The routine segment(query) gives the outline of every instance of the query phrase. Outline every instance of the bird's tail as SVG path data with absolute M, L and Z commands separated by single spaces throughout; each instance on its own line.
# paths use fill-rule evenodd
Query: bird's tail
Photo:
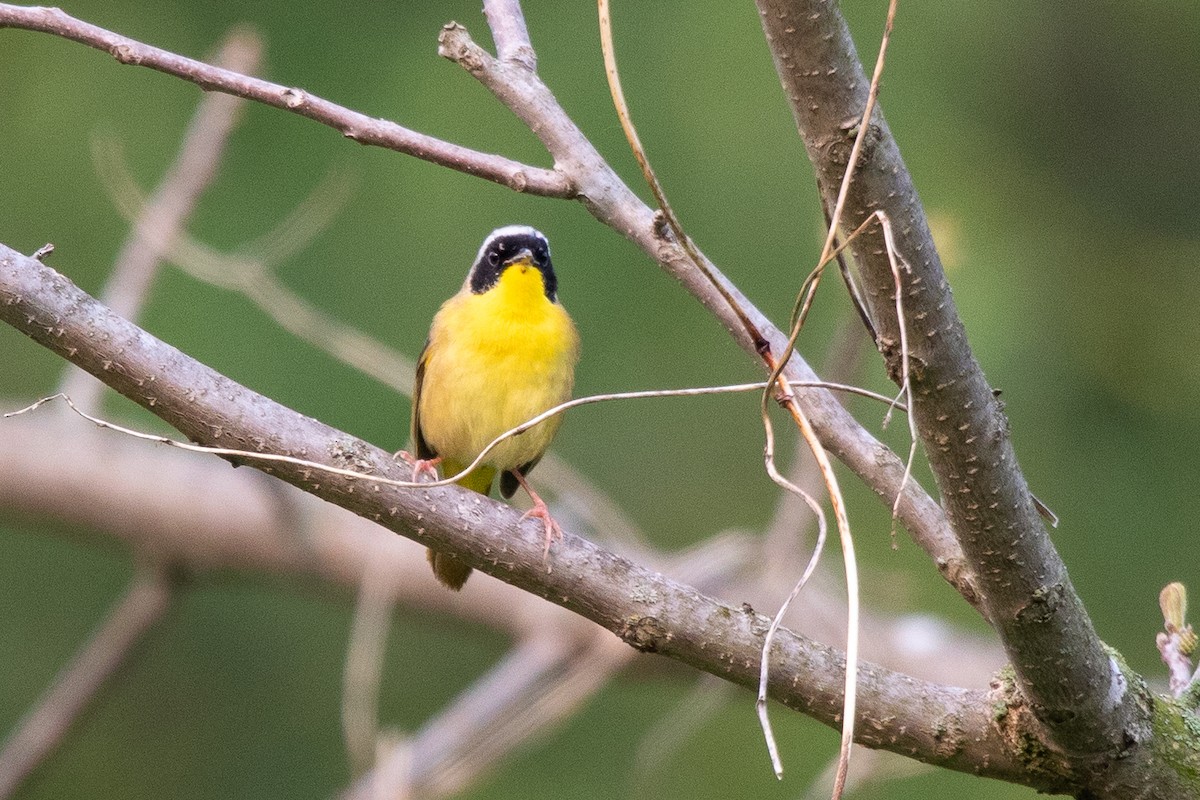
M 473 570 L 468 566 L 450 555 L 430 548 L 427 552 L 427 557 L 432 567 L 434 575 L 440 583 L 455 591 L 460 590 Z
M 430 548 L 426 554 L 437 580 L 452 590 L 460 590 L 473 570 L 467 565 L 450 555 Z M 489 495 L 496 471 L 489 467 L 480 467 L 461 479 L 458 484 L 481 494 Z M 441 465 L 443 474 L 450 476 L 457 473 L 465 466 L 450 460 L 444 460 Z

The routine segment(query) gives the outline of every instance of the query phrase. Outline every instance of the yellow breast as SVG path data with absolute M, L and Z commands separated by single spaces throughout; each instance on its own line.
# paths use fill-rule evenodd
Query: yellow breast
M 441 457 L 464 464 L 473 460 L 495 437 L 570 397 L 578 351 L 578 333 L 562 306 L 546 298 L 541 271 L 531 265 L 515 264 L 506 269 L 494 287 L 479 295 L 465 289 L 445 303 L 434 320 L 428 345 L 416 421 L 425 440 Z M 517 468 L 542 456 L 557 430 L 562 417 L 556 417 L 496 447 L 484 462 L 499 471 Z

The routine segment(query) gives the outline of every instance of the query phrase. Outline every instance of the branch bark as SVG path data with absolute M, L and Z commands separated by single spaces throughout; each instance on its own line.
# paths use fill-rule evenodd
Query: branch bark
M 939 764 L 1036 786 L 1103 797 L 1197 797 L 1195 752 L 1176 753 L 1150 726 L 1187 725 L 1184 712 L 1158 700 L 1102 646 L 1038 518 L 1010 444 L 1003 414 L 969 349 L 913 187 L 879 111 L 846 210 L 849 227 L 879 207 L 887 211 L 909 270 L 905 280 L 913 359 L 914 413 L 949 514 L 910 482 L 900 509 L 901 520 L 939 565 L 943 574 L 997 628 L 1014 663 L 1013 681 L 998 683 L 992 695 L 924 683 L 865 664 L 860 671 L 861 741 Z M 409 492 L 272 465 L 272 474 L 390 528 L 457 554 L 471 564 L 599 622 L 639 649 L 653 650 L 742 684 L 752 684 L 764 617 L 730 608 L 571 536 L 555 548 L 548 575 L 542 569 L 538 533 L 518 525 L 514 511 L 449 487 Z M 539 171 L 537 189 L 530 188 L 531 167 L 448 145 L 289 89 L 219 70 L 118 36 L 55 11 L 0 5 L 0 25 L 42 30 L 107 50 L 124 63 L 136 63 L 317 119 L 360 141 L 386 146 L 526 191 L 580 199 L 594 216 L 637 244 L 705 304 L 746 351 L 755 352 L 734 310 L 576 128 L 520 52 L 528 36 L 515 26 L 497 38 L 503 58 L 497 60 L 473 43 L 462 26 L 447 25 L 440 40 L 442 54 L 466 68 L 535 131 L 555 159 L 556 169 Z M 384 475 L 394 468 L 385 453 L 243 389 L 112 315 L 46 267 L 0 247 L 0 317 L 87 369 L 200 442 L 287 453 Z M 842 124 L 860 113 L 868 85 L 835 4 L 826 0 L 757 0 L 777 66 L 826 198 L 837 189 L 853 136 Z M 856 423 L 827 391 L 806 389 L 798 396 L 822 441 L 890 504 L 905 472 L 899 460 Z M 841 664 L 836 652 L 789 634 L 777 644 L 785 667 L 772 676 L 771 694 L 831 725 L 839 713 Z M 889 367 L 899 375 L 899 320 L 894 316 L 892 276 L 879 242 L 868 237 L 857 242 L 855 253 Z M 711 264 L 709 270 L 779 352 L 785 339 Z M 798 355 L 789 363 L 788 378 L 800 382 L 816 377 Z M 1048 740 L 1052 743 L 1031 764 L 1024 745 Z M 499 0 L 489 4 L 489 17 L 516 6 Z M 983 712 L 993 700 L 1004 708 L 995 718 Z
M 454 553 L 472 566 L 562 606 L 605 627 L 639 651 L 656 652 L 744 686 L 756 685 L 758 651 L 769 620 L 747 608 L 735 609 L 568 533 L 542 562 L 543 533 L 534 520 L 523 525 L 518 510 L 456 487 L 403 490 L 274 462 L 263 471 L 421 543 Z M 401 469 L 386 452 L 256 394 L 195 361 L 114 314 L 49 267 L 0 245 L 0 318 L 63 357 L 84 368 L 199 443 L 293 455 L 370 474 L 398 477 Z M 992 724 L 989 693 L 934 684 L 870 664 L 860 666 L 861 743 L 898 752 L 935 764 L 1051 789 L 1061 785 L 1062 774 L 1030 774 L 1008 749 L 1000 730 Z M 771 696 L 832 726 L 839 722 L 844 664 L 837 651 L 785 631 L 776 641 L 779 668 L 772 671 Z
M 111 52 L 123 63 L 143 65 L 217 91 L 226 92 L 297 113 L 341 130 L 366 131 L 373 135 L 346 134 L 360 143 L 383 146 L 534 194 L 579 199 L 597 219 L 629 239 L 695 296 L 761 366 L 754 343 L 746 336 L 737 315 L 679 245 L 664 236 L 653 211 L 630 191 L 574 124 L 536 73 L 520 60 L 500 61 L 476 45 L 462 25 L 447 24 L 440 39 L 440 53 L 464 67 L 536 133 L 555 160 L 555 171 L 545 171 L 460 148 L 380 120 L 375 120 L 299 91 L 212 67 L 138 42 L 75 19 L 56 9 L 22 7 L 0 3 L 0 26 L 42 31 Z M 931 558 L 941 574 L 968 602 L 977 603 L 974 580 L 940 506 L 914 481 L 904 481 L 904 463 L 855 420 L 832 393 L 818 389 L 801 389 L 796 395 L 826 448 L 858 475 L 890 509 L 901 486 L 905 487 L 898 519 Z M 707 269 L 720 280 L 776 352 L 782 352 L 787 338 L 706 258 Z M 790 381 L 803 383 L 817 380 L 817 375 L 797 353 L 785 373 Z M 490 13 L 512 12 L 511 0 L 489 5 Z M 509 41 L 520 40 L 514 32 Z
M 876 209 L 884 210 L 892 222 L 898 248 L 909 268 L 905 281 L 914 396 L 912 408 L 953 529 L 976 576 L 984 613 L 999 633 L 1034 712 L 1063 750 L 1080 756 L 1115 757 L 1149 736 L 1146 716 L 1117 662 L 1103 647 L 1034 506 L 1011 443 L 1003 410 L 972 354 L 917 194 L 879 107 L 847 201 L 844 230 L 851 230 Z M 853 136 L 845 122 L 861 117 L 869 86 L 847 28 L 833 4 L 822 0 L 757 0 L 763 26 L 794 115 L 827 202 L 832 202 L 840 185 Z M 851 243 L 891 375 L 900 375 L 899 322 L 895 313 L 894 282 L 879 231 Z
M 523 164 L 497 155 L 471 150 L 409 129 L 387 120 L 372 118 L 319 97 L 296 87 L 287 87 L 214 66 L 147 45 L 77 19 L 54 7 L 26 7 L 0 3 L 0 28 L 19 28 L 49 33 L 107 52 L 120 63 L 146 67 L 190 81 L 205 90 L 221 91 L 297 114 L 333 128 L 348 138 L 362 144 L 384 147 L 501 184 L 517 191 L 549 197 L 572 198 L 575 192 L 569 180 L 560 172 Z

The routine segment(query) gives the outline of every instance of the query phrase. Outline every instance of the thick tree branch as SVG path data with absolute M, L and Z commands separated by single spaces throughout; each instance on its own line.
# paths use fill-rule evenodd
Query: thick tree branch
M 507 186 L 513 190 L 550 197 L 571 198 L 575 193 L 570 181 L 558 172 L 526 165 L 500 156 L 476 151 L 413 131 L 388 120 L 372 118 L 323 99 L 298 88 L 284 86 L 217 67 L 144 44 L 74 18 L 55 7 L 28 7 L 0 4 L 0 28 L 18 28 L 48 33 L 72 40 L 109 53 L 121 63 L 143 66 L 187 80 L 206 90 L 221 91 L 288 111 L 332 127 L 348 138 L 363 144 L 384 147 Z
M 455 554 L 472 566 L 558 604 L 605 627 L 639 650 L 659 653 L 748 687 L 757 681 L 757 652 L 769 620 L 748 609 L 737 610 L 569 534 L 553 548 L 547 565 L 542 560 L 543 535 L 535 520 L 523 525 L 517 510 L 455 487 L 403 490 L 276 463 L 263 471 L 406 536 Z M 377 475 L 396 475 L 401 469 L 387 453 L 243 388 L 115 315 L 47 266 L 0 245 L 0 318 L 63 357 L 79 365 L 198 442 L 288 454 Z M 930 684 L 868 663 L 860 666 L 861 741 L 935 764 L 1047 788 L 1061 785 L 1062 775 L 1030 775 L 1011 754 L 993 721 L 987 693 Z M 776 643 L 779 667 L 772 672 L 771 696 L 832 726 L 840 717 L 843 662 L 837 651 L 785 632 Z
M 953 528 L 975 574 L 984 613 L 1000 634 L 1016 670 L 1018 684 L 1059 747 L 1076 757 L 1111 759 L 1149 736 L 1147 713 L 1120 668 L 1100 642 L 1035 509 L 1008 436 L 1007 421 L 970 350 L 918 198 L 881 111 L 877 107 L 865 150 L 848 197 L 843 227 L 850 230 L 879 208 L 891 219 L 899 250 L 912 271 L 903 276 L 912 356 L 913 411 Z M 846 125 L 861 116 L 869 87 L 847 28 L 834 3 L 823 0 L 758 0 L 762 21 L 783 85 L 827 202 L 831 201 L 841 182 L 854 133 Z M 894 283 L 879 231 L 852 244 L 889 370 L 899 376 L 899 322 L 894 311 Z
M 554 157 L 558 169 L 571 177 L 578 190 L 579 198 L 597 219 L 626 237 L 675 278 L 712 313 L 737 343 L 761 363 L 755 342 L 749 338 L 739 316 L 705 274 L 697 269 L 685 249 L 666 234 L 654 211 L 629 190 L 564 111 L 548 88 L 533 71 L 519 64 L 499 61 L 474 43 L 463 26 L 451 22 L 442 32 L 439 53 L 464 67 L 535 132 Z M 825 447 L 854 471 L 890 507 L 899 488 L 904 485 L 904 499 L 899 506 L 899 518 L 918 543 L 930 554 L 944 578 L 971 603 L 976 602 L 972 576 L 939 505 L 913 481 L 904 482 L 905 467 L 899 458 L 858 423 L 829 391 L 802 388 L 796 395 Z M 783 352 L 787 338 L 700 252 L 706 266 L 768 342 L 773 352 Z M 784 375 L 793 382 L 811 382 L 818 377 L 800 355 L 794 354 Z
M 560 641 L 592 627 L 579 618 L 497 581 L 481 581 L 466 593 L 447 593 L 433 580 L 419 546 L 348 512 L 298 491 L 278 491 L 282 486 L 257 472 L 228 469 L 222 462 L 172 448 L 150 447 L 140 440 L 96 431 L 78 415 L 65 413 L 25 415 L 0 421 L 0 509 L 37 518 L 50 518 L 128 551 L 151 553 L 183 570 L 201 573 L 226 570 L 313 580 L 354 593 L 372 567 L 389 577 L 388 591 L 400 605 L 460 617 L 522 639 L 552 631 Z M 773 608 L 791 587 L 802 554 L 796 554 L 794 516 L 788 521 L 789 546 L 763 549 L 757 537 L 744 534 L 723 535 L 684 552 L 668 555 L 601 530 L 609 547 L 708 594 L 746 599 L 756 607 Z M 928 628 L 913 637 L 909 624 L 883 612 L 864 617 L 864 657 L 927 680 L 973 687 L 985 686 L 1004 660 L 992 637 L 972 636 L 949 626 L 931 645 Z M 788 625 L 814 639 L 836 643 L 844 636 L 845 610 L 838 585 L 818 581 L 803 596 Z M 29 401 L 11 399 L 6 408 L 16 409 Z M 765 557 L 773 567 L 766 575 L 759 568 Z
M 863 667 L 861 700 L 868 715 L 863 740 L 945 766 L 978 771 L 1050 790 L 1086 787 L 1098 796 L 1196 797 L 1185 778 L 1197 758 L 1170 752 L 1164 737 L 1150 737 L 1150 713 L 1176 714 L 1151 698 L 1102 647 L 1037 517 L 1008 439 L 1003 414 L 970 352 L 914 191 L 880 112 L 876 114 L 844 222 L 851 227 L 877 208 L 886 209 L 911 272 L 905 278 L 913 357 L 914 411 L 958 540 L 935 502 L 910 483 L 899 517 L 965 598 L 978 605 L 1001 634 L 1015 665 L 1015 682 L 997 687 L 1006 712 L 994 719 L 999 731 L 977 715 L 987 697 L 925 684 L 916 690 L 906 676 Z M 468 562 L 595 620 L 637 647 L 655 650 L 743 684 L 753 680 L 758 616 L 738 613 L 570 536 L 555 549 L 549 576 L 543 573 L 536 536 L 516 526 L 513 512 L 449 488 L 407 492 L 273 466 L 277 476 L 395 529 L 418 524 L 411 536 L 461 555 Z M 389 471 L 392 463 L 367 445 L 253 395 L 131 327 L 123 328 L 66 281 L 10 251 L 0 250 L 0 281 L 15 262 L 13 293 L 0 293 L 0 315 L 92 371 L 198 440 L 289 452 L 370 471 Z M 497 37 L 501 60 L 478 48 L 459 25 L 443 31 L 441 53 L 465 67 L 536 132 L 555 159 L 557 183 L 537 193 L 581 199 L 592 214 L 639 245 L 706 305 L 746 350 L 755 350 L 739 318 L 748 315 L 778 353 L 784 338 L 710 265 L 723 290 L 719 292 L 582 136 L 534 72 L 534 60 L 519 56 L 526 32 L 514 28 Z M 861 110 L 868 85 L 835 4 L 818 0 L 758 0 L 777 65 L 827 198 L 841 179 L 853 133 L 842 125 Z M 0 6 L 0 25 L 48 31 L 106 50 L 125 63 L 136 63 L 318 119 L 361 141 L 387 125 L 289 89 L 228 73 L 125 39 L 50 10 Z M 807 390 L 799 397 L 824 443 L 890 503 L 904 473 L 899 460 L 852 420 L 827 392 Z M 787 667 L 773 677 L 772 694 L 828 723 L 840 707 L 837 655 L 790 635 L 779 645 Z M 855 251 L 888 366 L 899 375 L 899 322 L 894 315 L 892 276 L 879 241 L 858 241 Z M 488 156 L 463 150 L 397 127 L 394 149 L 478 175 Z M 1043 738 L 1044 725 L 1066 762 L 1050 751 L 1036 766 L 1007 755 Z M 493 163 L 484 177 L 529 192 L 528 167 L 506 161 L 509 172 Z M 18 280 L 31 270 L 42 276 L 49 303 L 33 309 L 31 288 Z M 789 364 L 788 378 L 811 381 L 811 369 L 797 356 Z M 623 587 L 624 597 L 611 597 L 584 575 Z M 949 727 L 929 732 L 930 712 L 945 712 Z M 806 683 L 807 697 L 790 694 L 788 681 Z M 489 19 L 512 3 L 489 2 Z M 704 642 L 688 637 L 709 630 Z
M 387 580 L 386 592 L 402 607 L 461 618 L 502 632 L 514 640 L 549 639 L 561 650 L 563 666 L 594 656 L 593 645 L 608 654 L 623 643 L 582 618 L 497 580 L 481 580 L 462 593 L 449 593 L 434 581 L 418 544 L 249 469 L 231 470 L 221 461 L 96 430 L 75 414 L 25 414 L 0 422 L 0 509 L 26 516 L 58 520 L 62 529 L 136 552 L 150 552 L 184 572 L 274 574 L 293 580 L 322 582 L 349 597 L 366 579 Z M 475 713 L 456 704 L 454 715 L 472 720 L 451 730 L 432 723 L 399 746 L 374 771 L 378 781 L 443 786 L 438 775 L 452 763 L 479 774 L 501 755 L 497 746 L 518 746 L 519 738 L 497 735 L 493 718 L 517 718 L 542 725 L 541 735 L 561 719 L 557 714 L 544 714 L 547 695 L 566 705 L 574 694 L 603 684 L 576 681 L 585 668 L 553 668 L 538 680 L 497 683 L 502 693 Z M 632 547 L 635 559 L 712 596 L 747 599 L 756 607 L 773 608 L 795 578 L 785 565 L 797 562 L 794 515 L 788 515 L 789 547 L 768 557 L 776 575 L 763 575 L 759 537 L 741 534 L 721 536 L 673 556 Z M 911 623 L 872 613 L 863 620 L 864 658 L 931 681 L 974 687 L 985 686 L 1003 660 L 994 642 L 948 628 L 932 643 L 926 625 L 914 637 Z M 793 628 L 821 641 L 840 641 L 845 613 L 836 585 L 811 587 L 795 611 Z M 444 757 L 392 771 L 407 750 L 444 753 Z M 29 402 L 12 398 L 0 405 L 13 410 Z M 625 647 L 621 664 L 637 654 Z M 619 541 L 620 551 L 630 553 L 629 542 Z M 631 666 L 654 666 L 636 658 Z M 536 716 L 525 704 L 536 702 Z
M 634 242 L 710 310 L 744 350 L 757 358 L 756 343 L 748 338 L 737 314 L 679 244 L 665 237 L 653 211 L 625 186 L 563 110 L 533 70 L 523 60 L 499 61 L 473 43 L 464 28 L 452 23 L 442 32 L 441 53 L 467 69 L 536 132 L 556 161 L 556 170 L 535 180 L 537 170 L 502 159 L 502 169 L 489 160 L 497 157 L 476 153 L 407 130 L 386 121 L 374 120 L 310 96 L 297 97 L 284 87 L 221 70 L 134 41 L 67 16 L 56 9 L 30 8 L 0 4 L 0 26 L 43 31 L 112 52 L 122 62 L 143 64 L 211 89 L 231 93 L 298 113 L 334 127 L 375 133 L 377 138 L 366 141 L 357 133 L 350 138 L 391 148 L 532 193 L 580 199 L 595 217 Z M 914 481 L 904 481 L 904 463 L 856 421 L 829 391 L 803 388 L 796 395 L 826 448 L 853 470 L 890 508 L 899 489 L 905 487 L 897 516 L 919 545 L 928 552 L 943 577 L 974 605 L 978 601 L 973 578 L 940 506 Z M 709 273 L 716 276 L 777 353 L 782 351 L 787 338 L 706 260 Z M 790 361 L 785 376 L 793 382 L 813 382 L 818 377 L 798 353 Z M 512 13 L 511 0 L 488 5 L 490 15 Z M 520 38 L 514 27 L 499 38 L 516 44 Z

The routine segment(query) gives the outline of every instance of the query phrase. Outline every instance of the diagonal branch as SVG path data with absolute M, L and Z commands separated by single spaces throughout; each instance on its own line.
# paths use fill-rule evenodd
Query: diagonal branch
M 1060 748 L 1079 756 L 1114 756 L 1149 735 L 1145 715 L 1120 668 L 1101 643 L 1040 520 L 1009 439 L 1006 417 L 971 352 L 917 194 L 881 112 L 877 107 L 865 152 L 847 198 L 844 228 L 852 229 L 877 209 L 890 217 L 898 249 L 909 265 L 904 298 L 912 344 L 912 411 L 953 527 L 981 590 L 982 611 L 999 633 L 1015 669 L 1019 687 Z M 831 202 L 840 184 L 854 133 L 844 121 L 858 119 L 867 98 L 867 82 L 845 23 L 834 5 L 820 0 L 757 0 L 767 39 L 826 202 Z M 881 350 L 895 379 L 901 374 L 899 321 L 894 309 L 895 288 L 881 236 L 876 230 L 852 243 L 868 303 L 879 330 Z
M 217 67 L 144 44 L 72 17 L 59 9 L 48 7 L 28 7 L 0 4 L 0 28 L 18 28 L 49 33 L 107 52 L 121 63 L 146 67 L 187 80 L 206 90 L 221 91 L 291 112 L 336 129 L 346 137 L 362 144 L 384 147 L 501 184 L 514 190 L 547 197 L 570 198 L 576 194 L 569 180 L 557 171 L 526 165 L 501 156 L 475 151 L 409 129 L 387 120 L 372 118 L 294 87 L 288 87 Z
M 570 119 L 530 66 L 518 59 L 502 62 L 475 45 L 463 27 L 452 22 L 442 32 L 439 52 L 464 67 L 536 133 L 555 160 L 555 171 L 541 170 L 461 148 L 352 111 L 292 89 L 216 68 L 140 43 L 73 18 L 56 9 L 28 8 L 0 3 L 0 26 L 42 31 L 111 52 L 125 63 L 139 63 L 217 91 L 226 92 L 298 113 L 337 128 L 358 141 L 385 146 L 530 193 L 579 199 L 596 218 L 632 241 L 706 306 L 743 349 L 760 361 L 758 343 L 747 336 L 738 313 L 724 298 L 730 296 L 775 353 L 784 351 L 787 338 L 701 253 L 708 275 L 701 273 L 681 246 L 663 233 L 653 211 L 629 190 Z M 831 392 L 811 388 L 798 391 L 796 397 L 825 447 L 857 474 L 890 509 L 900 492 L 897 517 L 933 561 L 944 578 L 971 604 L 979 603 L 972 573 L 938 503 L 913 481 L 905 482 L 905 464 L 856 421 Z M 819 378 L 799 354 L 793 354 L 783 375 L 792 383 L 813 383 Z M 513 14 L 516 6 L 512 0 L 488 3 L 489 15 Z M 520 39 L 513 27 L 509 43 Z M 719 291 L 709 276 L 722 284 Z
M 439 53 L 467 70 L 535 132 L 555 160 L 558 169 L 571 177 L 578 190 L 578 196 L 592 215 L 636 244 L 706 307 L 744 350 L 761 363 L 760 343 L 749 336 L 743 321 L 748 320 L 773 353 L 785 352 L 787 337 L 693 245 L 688 251 L 664 231 L 654 211 L 632 193 L 565 112 L 537 74 L 521 64 L 499 61 L 476 44 L 462 26 L 451 22 L 441 33 Z M 905 463 L 857 422 L 832 394 L 824 390 L 798 389 L 795 396 L 823 444 L 891 507 L 898 493 L 902 491 L 897 517 L 936 564 L 943 577 L 971 603 L 978 602 L 973 578 L 939 505 L 913 481 L 905 482 Z M 793 353 L 783 374 L 790 383 L 810 383 L 818 377 L 800 355 Z M 703 270 L 697 268 L 692 254 L 702 260 Z
M 756 684 L 758 651 L 769 620 L 746 607 L 739 611 L 575 536 L 565 535 L 543 564 L 543 535 L 535 520 L 523 525 L 519 511 L 454 486 L 407 491 L 277 463 L 264 470 L 308 492 L 420 542 L 452 553 L 472 566 L 549 600 L 608 628 L 638 650 L 659 653 L 744 686 Z M 80 366 L 198 442 L 292 454 L 373 474 L 394 474 L 401 469 L 386 452 L 251 392 L 113 314 L 49 267 L 0 245 L 0 318 L 63 357 Z M 1030 774 L 1007 747 L 992 719 L 988 693 L 938 685 L 865 663 L 859 669 L 862 743 L 904 753 L 930 763 L 1050 789 L 1061 786 L 1064 776 L 1053 772 Z M 772 674 L 771 695 L 786 705 L 835 726 L 841 712 L 844 660 L 835 650 L 783 630 L 775 647 L 779 666 Z
M 157 567 L 144 567 L 136 574 L 130 587 L 92 638 L 46 692 L 39 703 L 19 724 L 15 732 L 0 751 L 0 798 L 9 798 L 36 767 L 54 751 L 77 719 L 141 640 L 163 617 L 170 608 L 171 590 L 166 573 Z

